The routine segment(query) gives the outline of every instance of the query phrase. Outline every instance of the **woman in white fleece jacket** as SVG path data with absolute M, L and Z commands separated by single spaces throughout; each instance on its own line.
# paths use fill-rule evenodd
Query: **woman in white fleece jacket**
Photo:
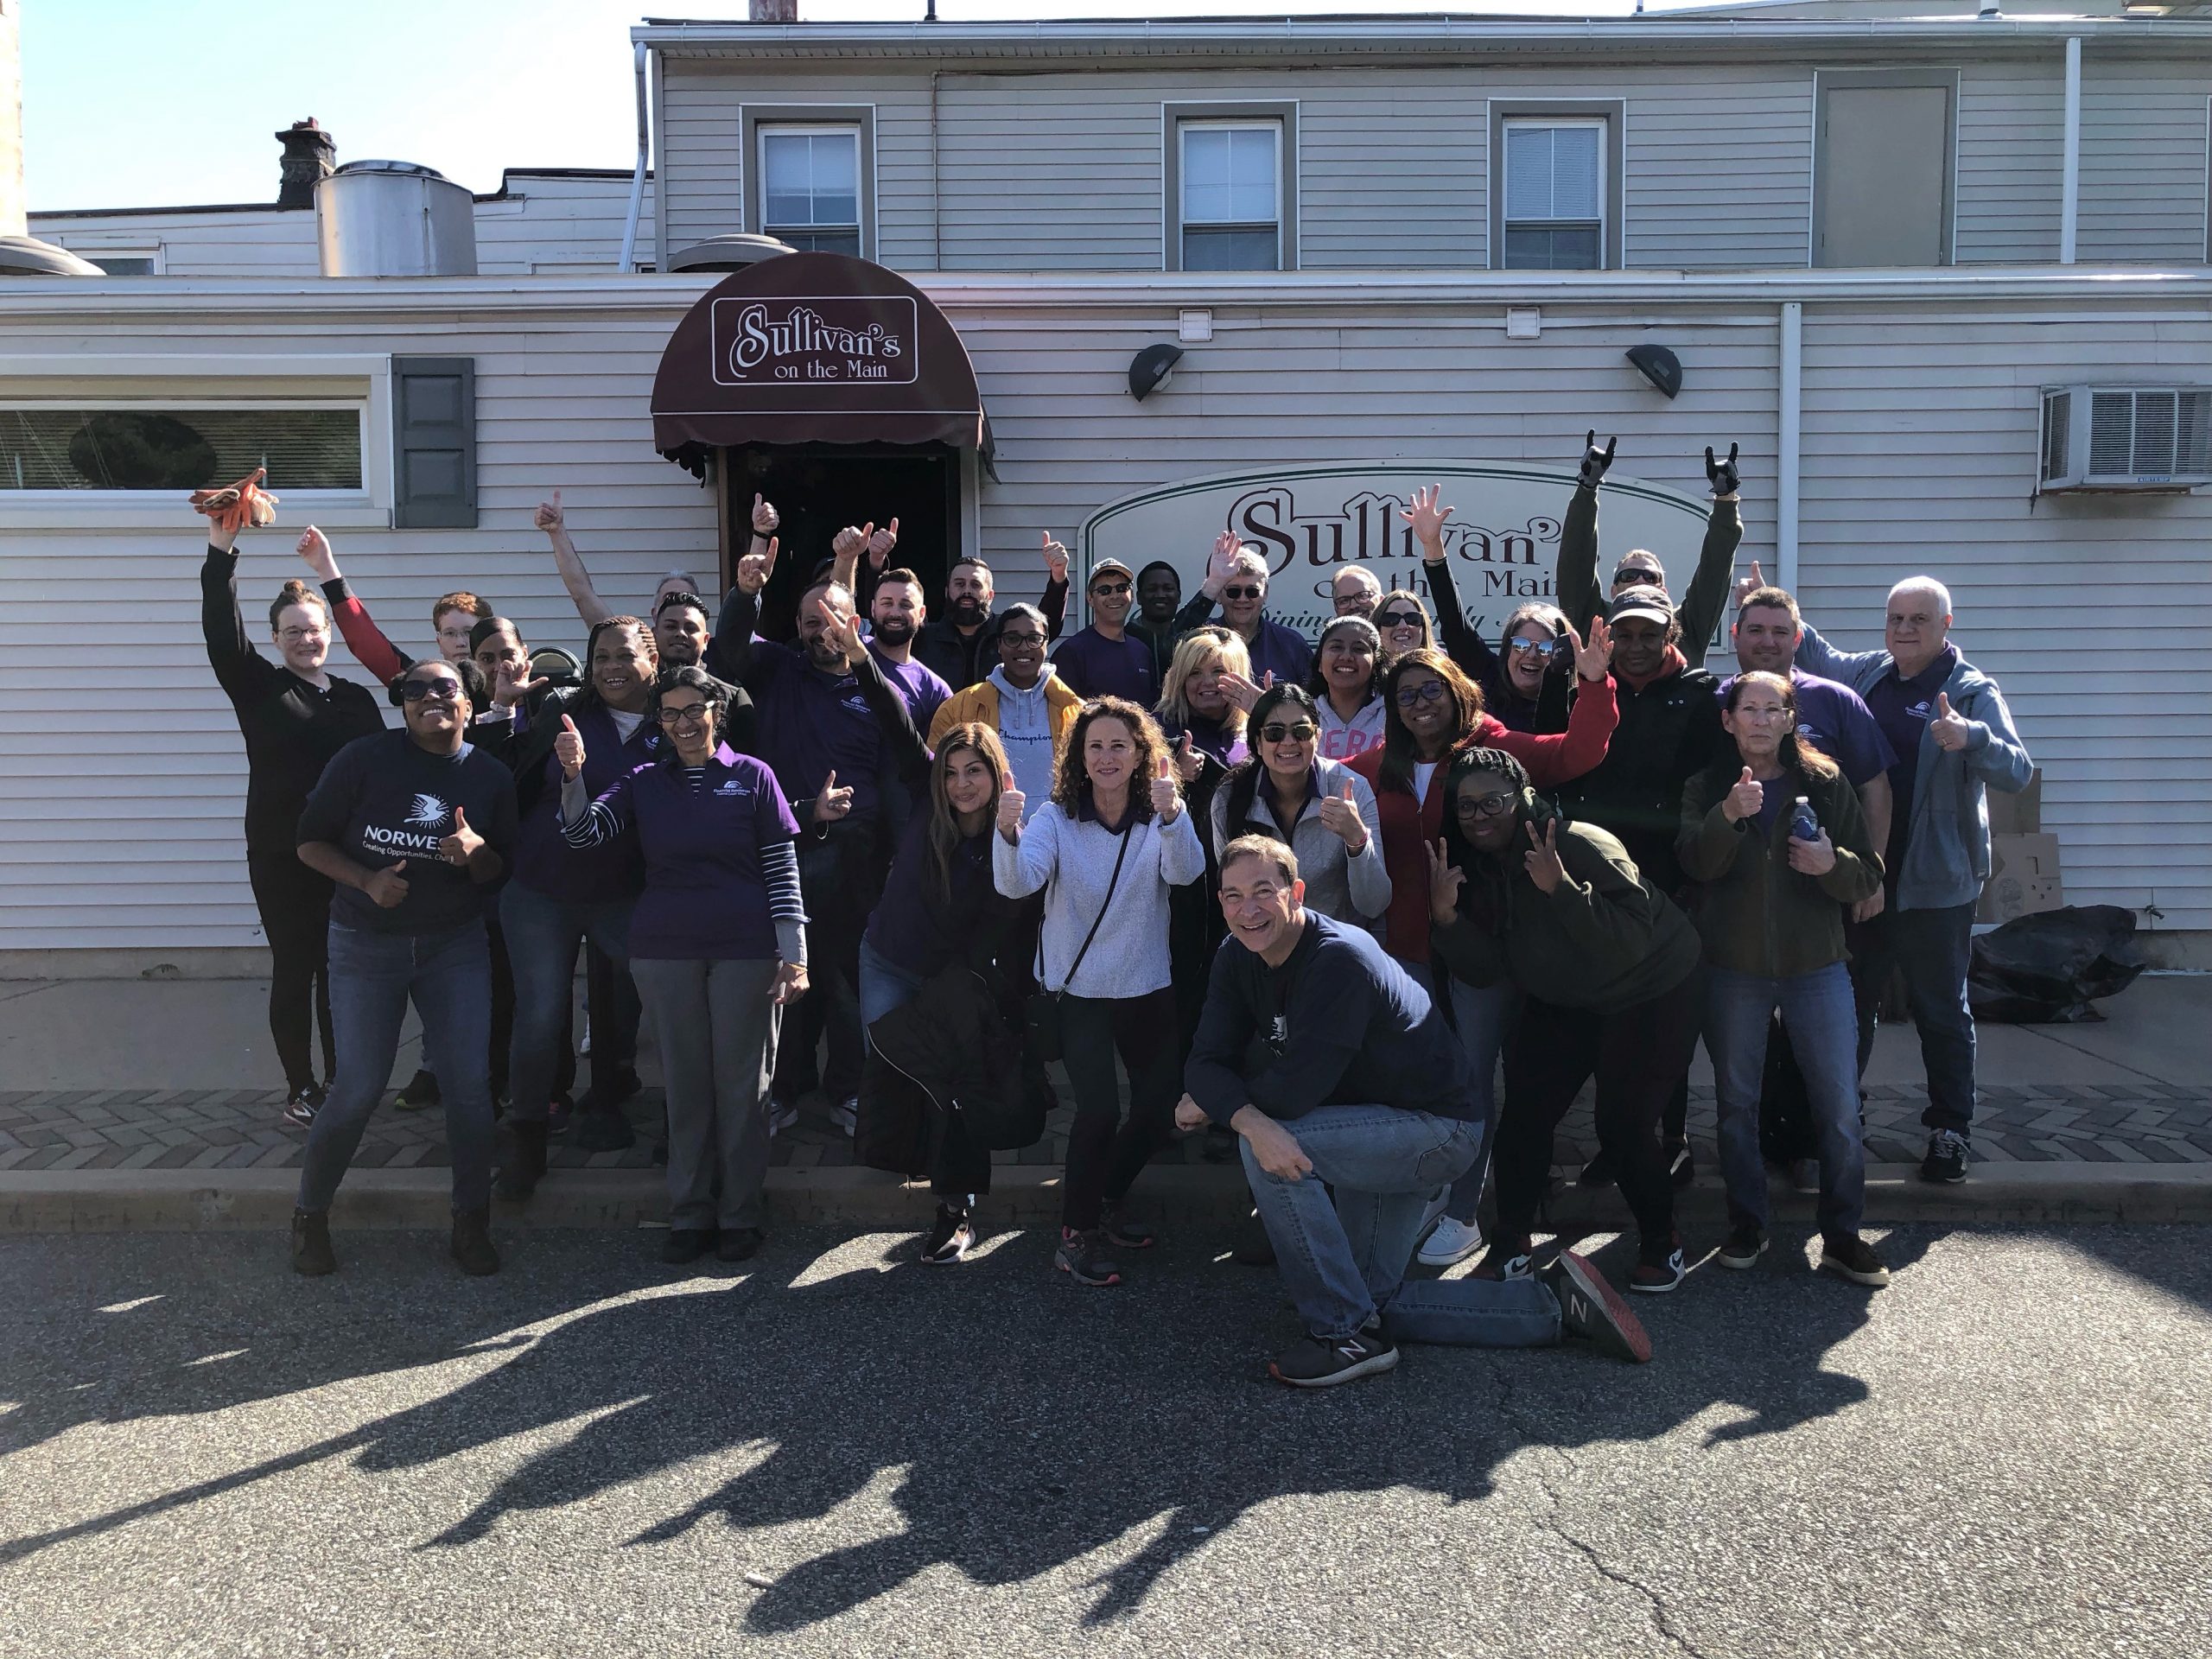
M 1002 788 L 993 852 L 995 884 L 1011 898 L 1046 890 L 1039 979 L 1045 990 L 1058 992 L 1062 1053 L 1077 1097 L 1064 1178 L 1063 1231 L 1054 1265 L 1084 1285 L 1118 1285 L 1121 1274 L 1111 1252 L 1150 1247 L 1154 1234 L 1118 1215 L 1120 1203 L 1153 1153 L 1172 1135 L 1172 1116 L 1180 1088 L 1179 1047 L 1168 944 L 1168 888 L 1197 880 L 1205 872 L 1204 848 L 1180 798 L 1165 739 L 1150 716 L 1126 700 L 1107 697 L 1084 705 L 1058 759 L 1053 798 L 1023 822 L 1026 800 L 1009 776 Z M 1130 1112 L 1122 1120 L 1114 1061 L 1117 1051 L 1130 1078 Z

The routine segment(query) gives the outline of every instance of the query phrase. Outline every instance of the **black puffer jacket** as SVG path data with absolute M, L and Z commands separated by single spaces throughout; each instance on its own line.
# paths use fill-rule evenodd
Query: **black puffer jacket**
M 1053 1094 L 1041 1068 L 1027 1058 L 1017 1005 L 996 976 L 955 963 L 930 979 L 912 1001 L 878 1019 L 870 1028 L 869 1085 L 862 1090 L 854 1152 L 857 1162 L 915 1179 L 927 1173 L 950 1112 L 959 1111 L 971 1141 L 989 1150 L 1018 1149 L 1040 1140 Z

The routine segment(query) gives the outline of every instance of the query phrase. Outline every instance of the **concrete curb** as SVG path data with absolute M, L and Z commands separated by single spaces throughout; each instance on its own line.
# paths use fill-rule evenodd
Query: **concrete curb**
M 1921 1183 L 1912 1165 L 1869 1166 L 1866 1208 L 1869 1225 L 1941 1222 L 1968 1224 L 2212 1222 L 2212 1165 L 1978 1165 L 1974 1179 L 1957 1187 Z M 280 1230 L 289 1225 L 297 1172 L 251 1170 L 16 1172 L 0 1175 L 0 1234 Z M 772 1170 L 766 1193 L 771 1223 L 849 1224 L 918 1231 L 932 1212 L 927 1189 L 869 1169 Z M 659 1171 L 556 1171 L 526 1205 L 495 1204 L 496 1229 L 620 1229 L 657 1224 L 665 1220 L 665 1184 Z M 447 1224 L 450 1178 L 445 1170 L 362 1170 L 351 1173 L 333 1211 L 340 1229 L 438 1229 Z M 1233 1222 L 1248 1210 L 1240 1172 L 1228 1166 L 1166 1166 L 1147 1171 L 1133 1207 L 1148 1217 L 1180 1222 Z M 995 1190 L 980 1208 L 988 1224 L 1035 1224 L 1058 1219 L 1061 1193 L 1058 1170 L 1014 1166 L 995 1171 Z M 1618 1230 L 1626 1220 L 1617 1196 L 1566 1186 L 1553 1195 L 1546 1230 Z M 1678 1216 L 1686 1231 L 1702 1236 L 1726 1225 L 1725 1196 L 1717 1178 L 1707 1174 L 1678 1197 Z M 1770 1200 L 1777 1224 L 1811 1221 L 1813 1198 L 1777 1187 Z

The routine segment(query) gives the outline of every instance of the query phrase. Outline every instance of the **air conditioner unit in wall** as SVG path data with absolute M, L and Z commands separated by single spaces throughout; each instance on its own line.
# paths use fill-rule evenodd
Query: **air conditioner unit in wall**
M 2038 488 L 2044 493 L 2072 491 L 2179 491 L 2212 483 L 2212 386 L 2116 386 L 2082 385 L 2044 391 Z

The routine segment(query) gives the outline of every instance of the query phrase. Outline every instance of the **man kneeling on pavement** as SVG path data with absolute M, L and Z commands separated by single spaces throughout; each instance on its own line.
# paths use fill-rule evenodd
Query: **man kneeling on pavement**
M 1569 1251 L 1541 1276 L 1505 1280 L 1404 1280 L 1431 1196 L 1474 1164 L 1484 1131 L 1465 1053 L 1427 994 L 1363 931 L 1306 911 L 1294 852 L 1269 836 L 1239 836 L 1223 851 L 1219 894 L 1230 935 L 1217 955 L 1176 1116 L 1186 1130 L 1211 1120 L 1236 1130 L 1256 1205 L 1307 1336 L 1270 1364 L 1270 1375 L 1294 1387 L 1325 1387 L 1395 1367 L 1399 1340 L 1497 1347 L 1546 1346 L 1571 1333 L 1634 1362 L 1649 1358 L 1649 1340 L 1623 1299 L 1588 1261 Z

